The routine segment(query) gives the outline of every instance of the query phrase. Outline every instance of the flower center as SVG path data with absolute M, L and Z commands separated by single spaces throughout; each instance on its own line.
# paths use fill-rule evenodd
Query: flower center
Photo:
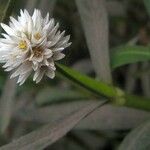
M 41 34 L 40 33 L 36 33 L 35 35 L 34 33 L 34 37 L 37 41 L 38 40 L 41 38 Z
M 35 57 L 39 57 L 42 56 L 43 52 L 43 49 L 40 47 L 33 47 L 32 50 Z
M 18 45 L 20 49 L 24 50 L 23 51 L 27 49 L 27 42 L 25 40 L 21 40 Z

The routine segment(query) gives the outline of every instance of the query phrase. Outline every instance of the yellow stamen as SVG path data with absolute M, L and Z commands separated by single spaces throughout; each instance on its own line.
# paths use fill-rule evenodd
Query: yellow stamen
M 20 49 L 25 50 L 27 49 L 27 42 L 23 40 L 22 39 L 18 45 Z
M 35 35 L 34 33 L 34 37 L 37 41 L 38 40 L 41 38 L 41 34 L 40 33 L 36 33 Z

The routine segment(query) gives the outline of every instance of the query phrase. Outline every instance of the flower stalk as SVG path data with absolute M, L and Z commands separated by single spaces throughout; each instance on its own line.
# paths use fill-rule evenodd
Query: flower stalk
M 96 81 L 96 80 L 91 78 L 76 71 L 63 65 L 56 63 L 58 73 L 65 77 L 77 85 L 79 85 L 84 88 L 100 97 L 103 96 L 106 98 L 108 98 L 109 102 L 119 106 L 124 106 L 141 109 L 145 110 L 150 111 L 150 99 L 148 98 L 142 97 L 140 96 L 127 94 L 126 92 L 119 88 L 108 84 L 101 81 Z

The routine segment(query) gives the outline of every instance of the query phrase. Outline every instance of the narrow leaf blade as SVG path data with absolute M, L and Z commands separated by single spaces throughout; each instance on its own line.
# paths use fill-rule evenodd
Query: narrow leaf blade
M 83 26 L 84 31 L 87 44 L 90 54 L 91 60 L 97 76 L 98 78 L 107 83 L 111 83 L 112 79 L 111 74 L 110 61 L 109 57 L 108 34 L 109 31 L 108 26 L 108 19 L 106 5 L 106 1 L 104 0 L 76 0 L 77 7 L 81 18 L 81 22 Z
M 134 46 L 124 45 L 126 46 L 121 46 L 113 50 L 111 58 L 111 63 L 112 69 L 114 69 L 123 65 L 130 64 L 130 63 L 134 63 L 142 61 L 146 61 L 150 60 L 150 48 L 142 46 Z
M 53 143 L 62 137 L 74 127 L 77 123 L 88 115 L 92 112 L 97 108 L 106 103 L 108 101 L 102 101 L 98 103 L 97 102 L 90 105 L 89 104 L 85 106 L 80 108 L 62 119 L 57 121 L 52 124 L 49 124 L 40 129 L 22 137 L 5 146 L 1 147 L 0 150 L 37 150 L 42 149 Z

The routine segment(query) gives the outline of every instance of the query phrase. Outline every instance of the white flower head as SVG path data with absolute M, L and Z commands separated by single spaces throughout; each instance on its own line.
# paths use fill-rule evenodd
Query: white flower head
M 3 67 L 7 71 L 13 71 L 11 78 L 18 77 L 17 83 L 23 84 L 30 74 L 34 72 L 33 80 L 37 83 L 41 80 L 44 75 L 48 76 L 50 78 L 55 78 L 55 61 L 62 59 L 65 55 L 62 52 L 65 48 L 71 45 L 69 42 L 70 36 L 64 36 L 65 31 L 61 32 L 58 30 L 59 24 L 55 24 L 54 19 L 49 19 L 49 12 L 44 19 L 42 16 L 40 10 L 35 9 L 31 17 L 27 11 L 28 10 L 20 10 L 20 15 L 17 20 L 12 17 L 10 19 L 9 26 L 5 24 L 1 23 L 2 28 L 4 29 L 6 33 L 3 33 L 3 38 L 0 39 L 0 62 L 5 63 Z

